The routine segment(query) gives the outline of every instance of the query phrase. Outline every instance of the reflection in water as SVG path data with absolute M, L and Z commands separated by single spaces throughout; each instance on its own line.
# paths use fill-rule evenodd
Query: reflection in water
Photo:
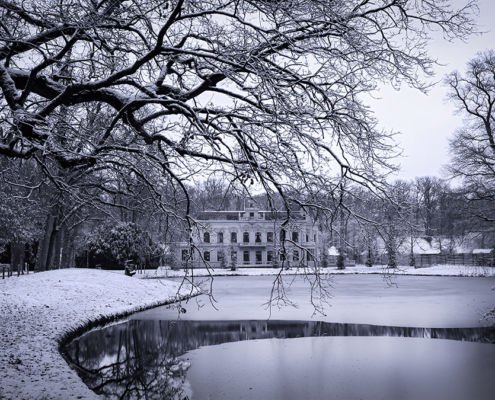
M 183 392 L 181 390 L 189 364 L 185 361 L 177 358 L 187 352 L 200 347 L 247 340 L 277 338 L 284 339 L 303 337 L 340 336 L 375 336 L 408 337 L 455 340 L 485 343 L 493 343 L 495 339 L 495 328 L 420 328 L 331 323 L 325 322 L 283 321 L 183 321 L 131 320 L 125 323 L 109 326 L 103 329 L 90 332 L 67 346 L 65 355 L 87 385 L 98 394 L 108 398 L 129 399 L 133 398 L 182 399 Z

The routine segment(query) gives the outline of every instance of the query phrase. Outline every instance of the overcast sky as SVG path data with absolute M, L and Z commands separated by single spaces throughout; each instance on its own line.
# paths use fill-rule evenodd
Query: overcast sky
M 399 161 L 402 166 L 402 172 L 395 178 L 410 180 L 417 176 L 435 176 L 442 177 L 441 167 L 448 162 L 448 139 L 457 127 L 462 124 L 462 117 L 453 115 L 453 108 L 451 104 L 445 102 L 446 88 L 438 83 L 427 95 L 423 94 L 416 90 L 403 86 L 399 92 L 390 87 L 383 88 L 380 92 L 380 100 L 370 100 L 369 103 L 384 129 L 402 132 L 396 139 L 403 151 L 403 157 Z M 468 39 L 466 43 L 458 42 L 450 43 L 441 39 L 433 41 L 430 45 L 430 54 L 446 67 L 436 67 L 436 75 L 435 80 L 440 80 L 448 73 L 457 69 L 464 74 L 466 62 L 475 56 L 477 52 L 495 47 L 495 0 L 479 0 L 480 12 L 478 19 L 481 31 L 490 31 L 481 36 L 474 36 Z M 455 0 L 455 4 L 464 4 L 468 0 Z

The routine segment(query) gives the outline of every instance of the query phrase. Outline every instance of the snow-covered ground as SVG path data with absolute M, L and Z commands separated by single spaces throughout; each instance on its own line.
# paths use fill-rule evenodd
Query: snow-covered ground
M 367 267 L 363 265 L 358 265 L 351 267 L 347 267 L 343 270 L 339 270 L 335 267 L 320 269 L 321 274 L 398 274 L 402 275 L 435 276 L 488 277 L 495 277 L 495 267 L 479 267 L 455 265 L 436 265 L 429 267 L 422 268 L 406 267 L 401 266 L 395 269 L 389 269 L 384 266 L 379 266 Z M 210 276 L 260 276 L 275 275 L 279 273 L 281 269 L 263 268 L 237 268 L 234 272 L 229 269 L 196 269 L 188 271 L 188 275 L 193 275 L 199 277 Z M 156 270 L 151 271 L 147 271 L 143 274 L 135 275 L 141 278 L 160 278 L 183 277 L 185 274 L 183 270 L 179 270 L 175 271 L 165 267 L 161 267 Z M 293 268 L 281 271 L 283 275 L 302 274 L 313 271 L 302 269 Z
M 160 268 L 156 271 L 147 271 L 143 274 L 136 274 L 133 278 L 125 277 L 122 271 L 107 271 L 87 269 L 67 269 L 10 277 L 0 281 L 0 399 L 94 399 L 98 397 L 87 388 L 59 354 L 57 340 L 68 331 L 85 324 L 89 320 L 120 315 L 176 300 L 179 283 L 163 279 L 135 279 L 159 277 L 163 278 L 184 276 L 184 271 L 172 271 L 167 268 Z M 388 273 L 412 275 L 462 276 L 495 276 L 495 268 L 442 265 L 418 269 L 401 267 L 395 270 L 387 270 L 380 266 L 370 268 L 360 265 L 339 271 L 335 268 L 323 269 L 321 273 L 340 274 L 379 274 Z M 240 268 L 235 271 L 219 269 L 210 272 L 214 275 L 276 275 L 279 269 L 266 269 Z M 305 273 L 302 269 L 283 270 L 283 274 Z M 191 287 L 183 287 L 181 296 L 192 295 Z M 194 276 L 206 276 L 207 270 L 194 270 Z
M 94 399 L 98 398 L 80 379 L 59 354 L 57 339 L 67 331 L 103 316 L 108 317 L 125 314 L 155 305 L 168 303 L 175 300 L 179 284 L 165 280 L 145 280 L 126 277 L 123 272 L 113 273 L 107 271 L 87 269 L 64 269 L 40 273 L 10 277 L 0 281 L 0 399 L 22 399 L 31 400 L 54 399 Z M 180 294 L 185 296 L 191 294 L 191 287 L 185 287 Z

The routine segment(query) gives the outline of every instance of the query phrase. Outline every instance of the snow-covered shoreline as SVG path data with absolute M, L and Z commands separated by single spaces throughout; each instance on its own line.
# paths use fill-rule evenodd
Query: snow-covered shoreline
M 68 332 L 86 325 L 88 321 L 112 318 L 177 300 L 178 283 L 165 279 L 135 279 L 140 278 L 170 278 L 183 276 L 184 272 L 160 268 L 156 271 L 147 271 L 132 278 L 124 276 L 123 271 L 106 271 L 90 269 L 65 269 L 11 277 L 0 281 L 0 399 L 98 399 L 97 395 L 90 391 L 63 359 L 58 350 L 60 340 Z M 388 273 L 410 275 L 449 276 L 495 276 L 495 268 L 485 267 L 450 266 L 444 265 L 418 269 L 410 268 L 399 268 L 395 270 L 387 270 L 382 267 L 369 268 L 359 265 L 340 271 L 335 268 L 323 269 L 321 273 L 338 274 L 379 274 Z M 276 275 L 280 269 L 264 269 L 240 268 L 235 271 L 217 269 L 211 272 L 214 276 L 237 275 Z M 180 296 L 189 296 L 195 293 L 189 287 L 183 287 Z M 205 270 L 194 270 L 194 276 L 206 276 L 209 272 Z M 303 273 L 303 270 L 282 270 L 283 274 Z
M 419 268 L 399 266 L 395 269 L 386 268 L 386 266 L 379 266 L 367 267 L 364 265 L 358 265 L 351 267 L 347 267 L 343 270 L 339 270 L 335 267 L 321 268 L 319 273 L 335 275 L 350 274 L 386 274 L 401 275 L 424 276 L 481 277 L 495 277 L 495 267 L 470 266 L 458 265 L 436 265 L 429 267 Z M 202 277 L 211 276 L 267 276 L 276 275 L 280 272 L 280 268 L 244 268 L 240 267 L 233 271 L 229 269 L 196 269 L 188 271 L 188 276 Z M 141 278 L 169 278 L 184 277 L 186 273 L 182 270 L 172 270 L 161 266 L 158 270 L 147 271 L 143 274 L 135 275 Z M 281 272 L 283 275 L 304 274 L 312 269 L 306 270 L 301 268 L 292 268 Z
M 122 272 L 118 274 L 100 270 L 84 269 L 63 269 L 28 275 L 14 276 L 0 281 L 0 399 L 21 399 L 32 400 L 55 399 L 95 399 L 100 398 L 90 390 L 86 386 L 64 360 L 58 350 L 58 342 L 67 332 L 84 325 L 90 320 L 115 317 L 177 300 L 178 283 L 165 280 L 145 280 L 126 277 Z M 180 296 L 187 296 L 193 294 L 190 287 L 184 287 Z

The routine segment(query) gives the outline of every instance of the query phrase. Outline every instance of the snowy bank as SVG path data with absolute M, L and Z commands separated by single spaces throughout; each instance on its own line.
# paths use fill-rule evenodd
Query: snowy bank
M 169 303 L 180 298 L 176 295 L 180 284 L 165 280 L 151 280 L 130 278 L 121 273 L 112 273 L 107 271 L 88 269 L 65 269 L 27 275 L 15 276 L 0 281 L 0 399 L 24 399 L 28 400 L 57 399 L 95 399 L 100 398 L 87 388 L 75 372 L 67 364 L 58 351 L 58 342 L 66 333 L 84 325 L 90 320 L 109 318 L 120 315 L 124 315 L 153 306 Z M 182 297 L 193 294 L 189 286 L 181 291 Z
M 430 267 L 418 268 L 401 266 L 395 269 L 390 269 L 380 265 L 379 266 L 367 267 L 364 265 L 358 265 L 351 267 L 347 267 L 343 270 L 339 270 L 335 267 L 324 268 L 318 269 L 321 274 L 341 275 L 344 274 L 388 274 L 424 276 L 447 276 L 470 277 L 495 277 L 495 267 L 485 267 L 454 265 L 434 265 Z M 244 268 L 240 267 L 233 271 L 229 269 L 196 269 L 188 271 L 188 276 L 203 277 L 210 276 L 266 276 L 277 275 L 281 273 L 284 275 L 299 275 L 315 272 L 310 268 L 305 270 L 302 268 L 295 268 L 280 270 L 280 268 Z M 172 270 L 166 267 L 161 267 L 156 270 L 150 271 L 146 271 L 145 274 L 134 275 L 140 278 L 163 278 L 184 277 L 185 273 L 183 270 Z

